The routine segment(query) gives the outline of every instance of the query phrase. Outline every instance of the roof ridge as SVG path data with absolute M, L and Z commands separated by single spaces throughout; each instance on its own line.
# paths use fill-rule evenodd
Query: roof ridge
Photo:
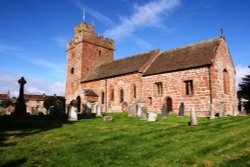
M 220 36 L 221 37 L 210 38 L 212 39 L 205 40 L 191 44 L 186 45 L 179 47 L 167 50 L 166 50 L 162 52 L 161 53 L 161 54 L 172 51 L 180 50 L 185 48 L 195 46 L 203 43 L 210 42 L 214 40 L 224 39 L 224 38 Z
M 155 51 L 158 51 L 160 49 L 159 48 L 152 50 L 143 52 L 128 56 L 123 58 L 117 59 L 112 62 L 109 63 L 111 63 L 124 60 L 131 58 L 132 58 L 145 54 L 151 53 Z M 108 62 L 107 64 L 109 64 Z

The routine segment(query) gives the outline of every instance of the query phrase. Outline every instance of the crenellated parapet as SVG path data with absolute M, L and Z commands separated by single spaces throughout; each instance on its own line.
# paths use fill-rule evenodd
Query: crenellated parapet
M 114 50 L 114 40 L 107 38 L 103 37 L 105 36 L 95 34 L 94 27 L 94 25 L 88 25 L 87 23 L 83 22 L 76 26 L 75 25 L 74 32 L 74 37 L 73 39 L 68 41 L 67 44 L 67 51 L 75 47 L 75 45 L 79 43 L 84 42 L 98 46 L 102 47 L 107 49 Z

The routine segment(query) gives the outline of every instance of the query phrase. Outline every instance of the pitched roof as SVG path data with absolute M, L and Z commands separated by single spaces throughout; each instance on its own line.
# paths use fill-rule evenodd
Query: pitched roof
M 8 94 L 0 94 L 0 100 L 8 100 L 9 98 Z
M 153 50 L 151 51 L 139 54 L 114 61 L 110 63 L 105 64 L 98 67 L 88 76 L 82 81 L 85 82 L 90 81 L 107 78 L 122 75 L 137 72 L 139 72 L 142 67 L 149 61 L 150 61 L 155 54 L 153 54 L 160 51 L 158 50 Z
M 211 60 L 215 54 L 215 52 L 218 46 L 222 40 L 221 36 L 220 38 L 215 38 L 197 43 L 182 47 L 174 49 L 169 50 L 161 53 L 155 60 L 147 70 L 145 71 L 144 76 L 168 72 L 185 69 L 191 68 L 198 67 L 211 64 Z

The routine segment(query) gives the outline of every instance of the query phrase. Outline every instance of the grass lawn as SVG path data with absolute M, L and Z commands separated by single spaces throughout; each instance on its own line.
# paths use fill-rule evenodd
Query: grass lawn
M 236 117 L 229 117 L 221 119 L 209 120 L 205 118 L 199 118 L 199 127 L 188 127 L 189 117 L 179 118 L 173 115 L 164 119 L 159 118 L 158 122 L 150 122 L 142 121 L 138 118 L 129 118 L 126 113 L 115 113 L 107 115 L 112 115 L 114 119 L 112 122 L 104 122 L 102 118 L 86 119 L 82 119 L 75 123 L 71 123 L 64 121 L 54 120 L 48 116 L 32 116 L 20 118 L 11 116 L 0 117 L 0 166 L 86 166 L 126 166 L 130 167 L 139 166 L 154 166 L 158 167 L 163 166 L 223 166 L 227 167 L 232 166 L 250 166 L 250 116 Z

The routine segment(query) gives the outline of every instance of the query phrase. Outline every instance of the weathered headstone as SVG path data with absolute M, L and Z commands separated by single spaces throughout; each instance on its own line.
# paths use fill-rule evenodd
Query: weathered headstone
M 128 116 L 130 116 L 135 117 L 137 114 L 136 109 L 136 105 L 135 101 L 133 101 L 129 104 L 128 111 Z
M 95 107 L 96 112 L 96 116 L 100 116 L 98 117 L 102 116 L 102 106 L 98 103 Z
M 92 117 L 91 110 L 92 107 L 90 102 L 86 102 L 84 112 L 83 114 L 85 116 L 83 117 L 90 118 Z
M 113 117 L 111 116 L 104 116 L 103 119 L 105 121 L 112 121 L 113 119 Z
M 77 111 L 78 110 L 77 107 L 77 101 L 76 100 L 72 100 L 70 104 L 68 116 L 68 121 L 77 121 L 78 120 Z
M 145 106 L 141 107 L 140 106 L 141 114 L 141 118 L 140 116 L 141 120 L 147 120 L 147 107 Z
M 198 124 L 196 112 L 194 107 L 192 107 L 190 115 L 190 125 L 193 126 L 197 126 Z
M 185 109 L 183 101 L 180 105 L 179 110 L 179 114 L 178 115 L 179 117 L 183 117 L 184 115 L 184 111 Z
M 140 98 L 137 102 L 138 109 L 137 107 L 137 116 L 140 117 L 142 116 L 142 107 L 145 107 L 146 105 L 146 104 L 145 100 L 141 98 L 141 100 Z
M 19 79 L 18 82 L 20 85 L 19 96 L 16 103 L 15 109 L 13 114 L 18 115 L 25 115 L 27 114 L 27 110 L 24 97 L 24 85 L 27 83 L 25 79 L 23 78 L 25 77 L 21 77 L 20 81 Z
M 167 116 L 167 108 L 165 104 L 162 106 L 161 112 L 161 116 L 162 118 L 166 118 Z
M 155 122 L 157 119 L 157 114 L 152 112 L 149 113 L 148 121 L 151 122 Z
M 64 105 L 65 104 L 61 103 L 63 102 L 57 99 L 55 105 L 55 109 L 56 115 L 57 117 L 61 117 L 61 118 L 65 116 Z
M 215 119 L 214 105 L 214 103 L 211 103 L 210 108 L 210 118 L 208 119 Z
M 112 111 L 111 104 L 108 104 L 108 106 L 107 113 L 111 113 Z
M 221 102 L 220 105 L 219 118 L 223 118 L 224 116 L 224 102 Z

